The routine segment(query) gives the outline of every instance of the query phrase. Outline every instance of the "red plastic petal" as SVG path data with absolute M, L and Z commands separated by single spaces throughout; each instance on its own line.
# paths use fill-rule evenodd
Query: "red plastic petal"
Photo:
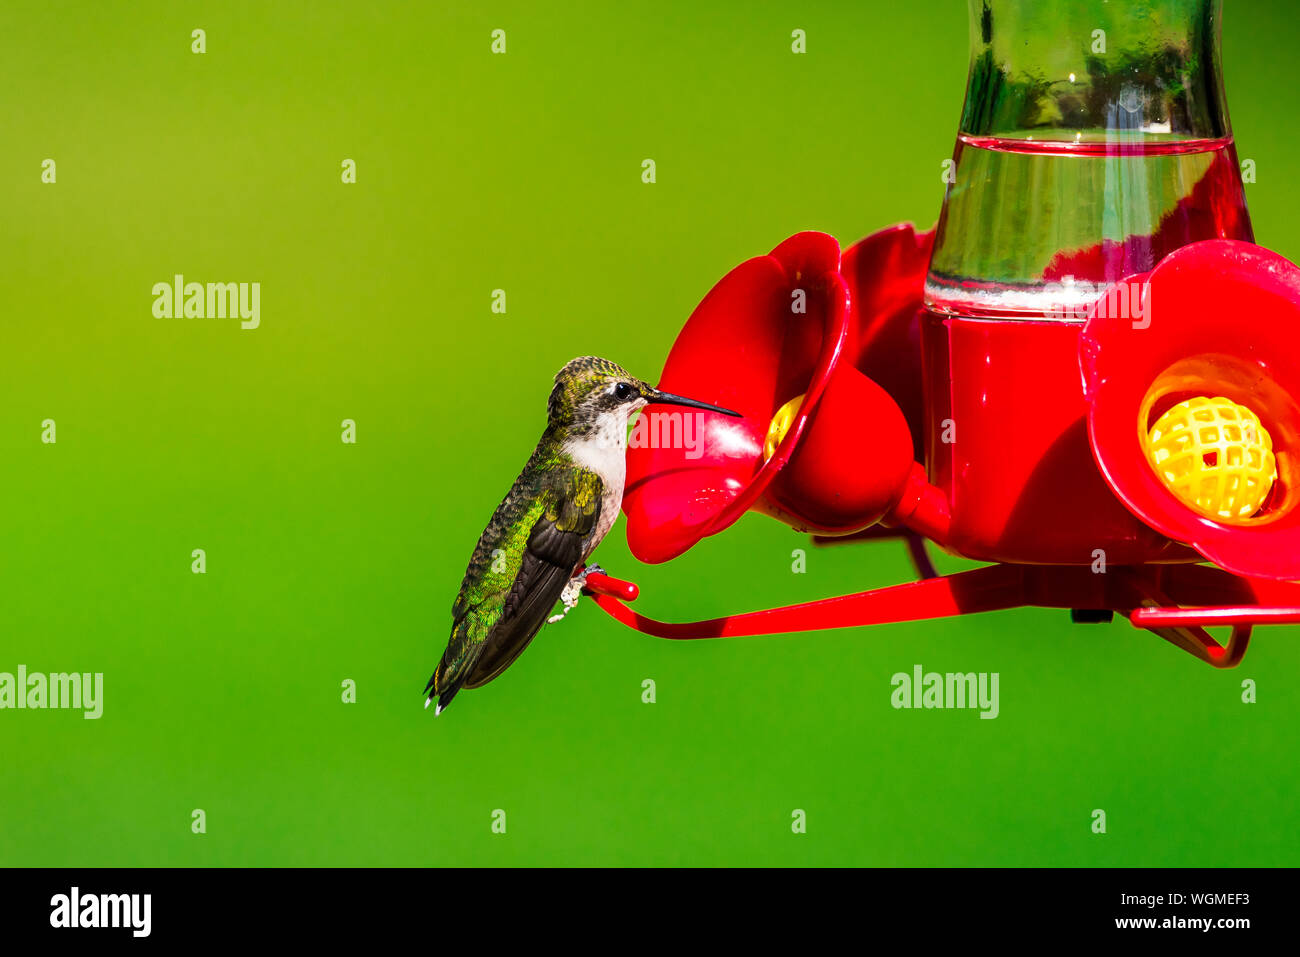
M 919 349 L 915 341 L 915 314 L 920 304 L 933 232 L 917 236 L 910 224 L 891 227 L 863 240 L 842 259 L 835 238 L 815 232 L 798 233 L 766 255 L 744 262 L 720 281 L 695 310 L 669 354 L 660 387 L 742 412 L 742 419 L 703 413 L 694 445 L 642 443 L 628 449 L 628 483 L 623 500 L 631 552 L 644 562 L 662 562 L 677 556 L 704 537 L 722 531 L 758 502 L 798 443 L 828 383 L 832 367 L 842 359 L 870 368 L 903 394 L 895 395 L 916 435 L 920 430 Z M 770 461 L 762 462 L 762 446 L 772 417 L 783 404 L 802 393 L 805 398 L 789 430 Z M 679 410 L 651 406 L 642 415 L 657 416 Z M 652 420 L 649 434 L 665 434 Z
M 1132 308 L 1124 315 L 1096 315 L 1088 321 L 1080 340 L 1080 357 L 1089 403 L 1089 436 L 1096 461 L 1113 491 L 1136 516 L 1167 536 L 1192 545 L 1201 555 L 1228 571 L 1245 576 L 1291 580 L 1300 579 L 1300 315 L 1300 268 L 1273 252 L 1245 242 L 1214 240 L 1191 244 L 1167 256 L 1149 275 L 1133 277 L 1129 284 L 1148 283 L 1141 317 Z M 1153 417 L 1175 403 L 1197 394 L 1226 397 L 1255 411 L 1272 437 L 1280 475 L 1263 515 L 1247 524 L 1226 524 L 1203 516 L 1184 505 L 1164 484 L 1147 460 L 1140 436 Z

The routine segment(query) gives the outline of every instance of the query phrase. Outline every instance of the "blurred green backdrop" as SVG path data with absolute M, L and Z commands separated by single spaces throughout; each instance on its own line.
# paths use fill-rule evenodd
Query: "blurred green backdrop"
M 57 711 L 0 711 L 0 865 L 431 865 L 468 864 L 1295 865 L 1300 859 L 1295 827 L 1298 629 L 1263 629 L 1239 671 L 1219 674 L 1129 625 L 1071 627 L 1064 612 L 1026 610 L 953 621 L 683 645 L 641 637 L 586 604 L 542 636 L 505 676 L 435 720 L 419 693 L 447 638 L 450 605 L 476 537 L 539 435 L 552 373 L 574 354 L 599 353 L 653 378 L 688 312 L 726 270 L 802 228 L 821 228 L 848 242 L 899 219 L 927 226 L 937 215 L 966 77 L 966 15 L 963 2 L 496 4 L 221 2 L 76 4 L 7 0 L 0 14 L 3 350 L 0 354 L 0 670 L 104 672 L 104 717 Z M 911 569 L 897 543 L 809 551 L 807 574 L 791 574 L 791 552 L 807 540 L 754 515 L 667 566 L 643 567 L 628 555 L 620 522 L 596 556 L 611 572 L 640 582 L 644 612 L 679 621 L 904 581 Z M 1258 163 L 1248 196 L 1259 241 L 1300 259 L 1298 89 L 1277 79 L 1300 34 L 1288 3 L 1228 4 L 1223 63 L 1240 156 Z M 999 672 L 1002 715 L 891 709 L 889 677 L 918 663 L 928 669 Z M 198 281 L 261 281 L 261 328 L 242 332 L 233 320 L 155 320 L 150 287 L 178 272 Z M 1258 704 L 1240 703 L 1242 678 L 1258 681 Z M 1108 834 L 1090 832 L 1092 809 L 1108 812 Z M 57 445 L 40 443 L 43 419 L 57 420 Z M 190 573 L 194 548 L 207 550 L 207 575 Z M 790 53 L 792 29 L 807 31 L 807 54 Z M 357 421 L 357 444 L 340 442 L 342 419 Z M 507 31 L 507 55 L 489 52 L 495 28 Z M 57 184 L 40 182 L 43 159 L 57 160 Z M 657 184 L 641 183 L 642 159 L 657 161 Z M 339 181 L 344 158 L 357 161 L 356 185 Z M 507 314 L 489 311 L 495 288 L 507 290 Z M 643 679 L 656 679 L 658 703 L 641 703 Z M 807 834 L 791 833 L 793 809 L 807 811 Z M 507 811 L 507 834 L 491 833 L 493 810 Z M 207 53 L 190 52 L 194 28 L 206 30 Z M 194 808 L 207 812 L 207 833 L 190 832 Z M 356 704 L 341 702 L 343 680 L 357 682 Z

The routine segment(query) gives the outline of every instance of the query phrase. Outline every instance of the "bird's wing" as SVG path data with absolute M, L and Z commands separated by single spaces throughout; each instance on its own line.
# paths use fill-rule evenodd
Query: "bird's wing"
M 509 492 L 496 509 L 475 547 L 452 609 L 452 618 L 459 622 L 474 606 L 497 605 L 494 599 L 509 588 L 517 568 L 518 559 L 533 524 L 545 509 L 546 473 L 532 468 L 533 462 L 531 458 L 529 463 L 516 479 Z
M 540 629 L 584 556 L 584 548 L 599 519 L 604 485 L 595 473 L 580 469 L 567 469 L 562 472 L 551 473 L 541 492 L 537 517 L 528 532 L 520 563 L 501 614 L 488 633 L 484 646 L 466 677 L 464 687 L 475 688 L 487 683 L 504 671 L 522 652 Z
M 525 471 L 497 510 L 477 545 L 453 610 L 454 623 L 448 645 L 425 690 L 445 708 L 461 687 L 478 687 L 500 674 L 523 650 L 538 631 L 583 557 L 584 547 L 599 519 L 604 486 L 596 474 L 585 470 L 567 469 L 549 472 Z

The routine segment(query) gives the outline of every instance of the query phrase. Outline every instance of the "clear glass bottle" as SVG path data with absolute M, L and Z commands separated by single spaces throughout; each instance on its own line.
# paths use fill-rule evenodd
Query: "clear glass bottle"
M 965 103 L 925 291 L 927 307 L 936 314 L 976 318 L 1079 319 L 1106 283 L 1149 270 L 1167 253 L 1190 242 L 1212 238 L 1253 239 L 1224 95 L 1220 62 L 1220 0 L 970 0 L 971 60 Z

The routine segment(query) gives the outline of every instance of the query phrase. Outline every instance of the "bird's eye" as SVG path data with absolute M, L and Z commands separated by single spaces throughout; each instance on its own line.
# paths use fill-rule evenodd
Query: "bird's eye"
M 638 394 L 637 390 L 631 385 L 625 382 L 619 382 L 616 386 L 614 392 L 615 397 L 621 401 L 626 401 L 631 399 Z

